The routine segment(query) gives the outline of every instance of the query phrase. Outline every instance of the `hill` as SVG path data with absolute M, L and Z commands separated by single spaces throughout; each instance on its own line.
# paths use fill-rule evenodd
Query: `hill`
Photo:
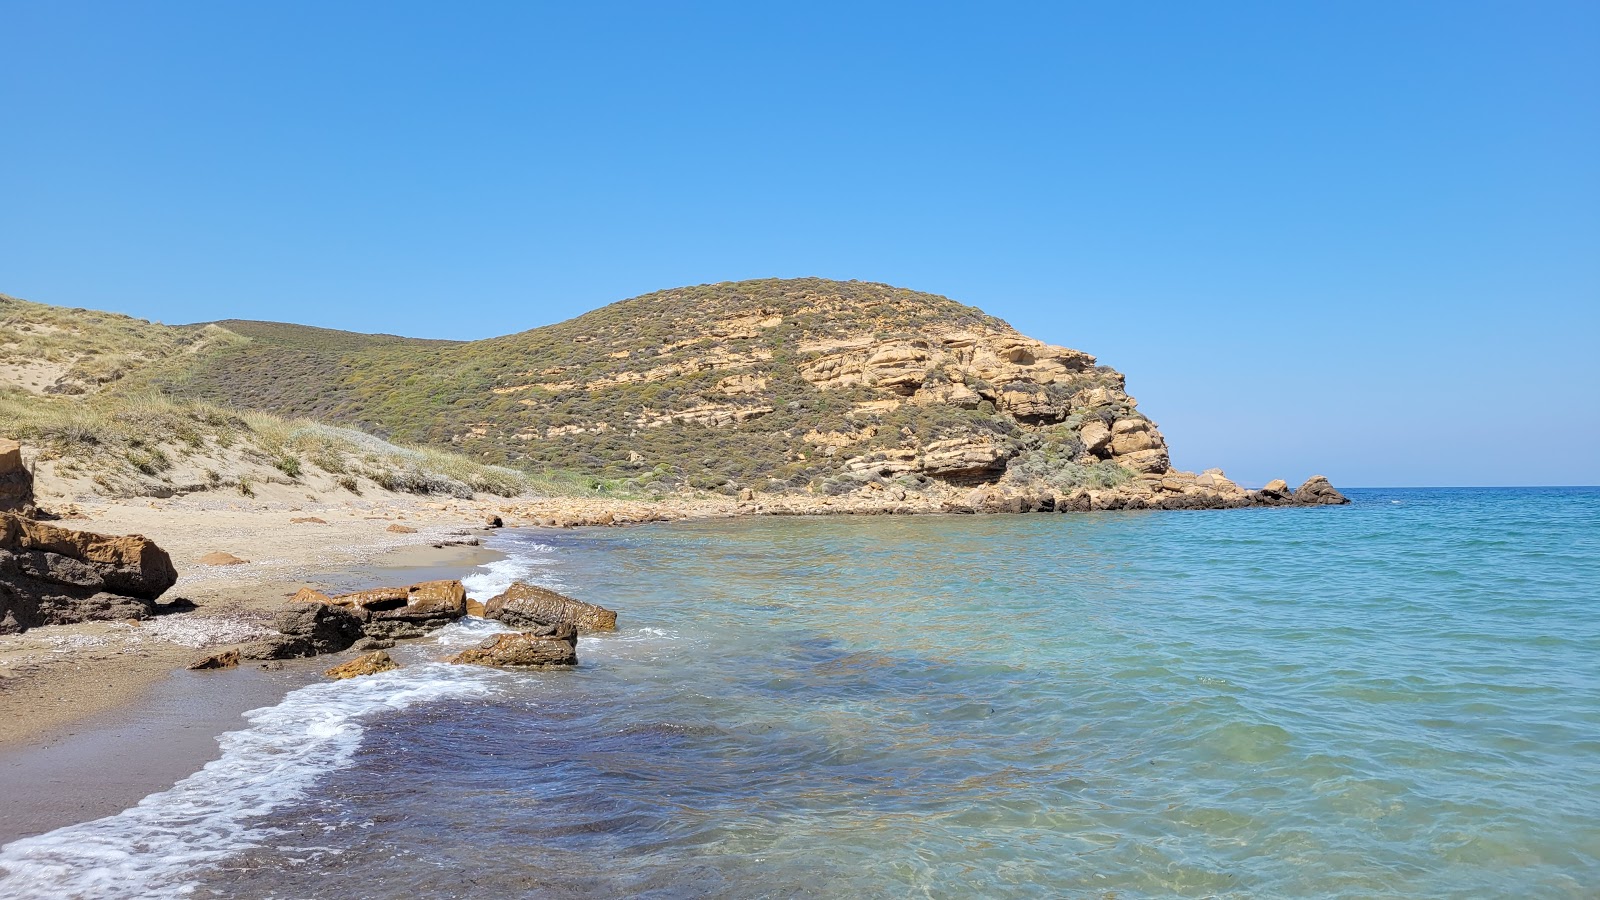
M 252 322 L 211 323 L 237 338 L 149 368 L 147 380 L 175 396 L 243 404 L 284 414 L 314 415 L 404 442 L 457 447 L 485 461 L 520 467 L 579 470 L 657 490 L 847 493 L 872 483 L 916 490 L 935 484 L 972 485 L 1014 476 L 1065 488 L 1110 485 L 1168 467 L 1164 442 L 1124 390 L 1123 377 L 1086 354 L 1027 338 L 983 311 L 940 296 L 878 284 L 801 279 L 736 282 L 676 289 L 625 300 L 559 324 L 483 341 L 452 344 Z
M 345 496 L 389 492 L 446 494 L 460 497 L 482 492 L 504 495 L 574 487 L 487 465 L 446 450 L 399 447 L 358 431 L 254 409 L 172 398 L 150 389 L 142 380 L 166 366 L 187 367 L 188 360 L 251 344 L 251 338 L 219 325 L 169 326 L 111 313 L 49 306 L 0 295 L 0 437 L 18 438 L 37 450 L 36 463 L 60 502 L 75 496 L 154 497 L 222 490 L 254 497 L 258 491 L 304 499 L 308 492 Z
M 402 444 L 457 450 L 480 463 L 538 472 L 581 472 L 643 493 L 704 492 L 729 495 L 864 496 L 883 491 L 932 503 L 968 497 L 975 487 L 1053 498 L 1092 488 L 1161 502 L 1164 491 L 1194 505 L 1240 505 L 1246 495 L 1219 473 L 1172 473 L 1165 438 L 1125 391 L 1124 376 L 1086 353 L 1026 337 L 993 315 L 944 297 L 876 283 L 769 279 L 678 288 L 624 300 L 561 323 L 482 341 L 451 342 L 345 332 L 287 324 L 231 320 L 180 327 L 153 325 L 126 347 L 112 375 L 86 372 L 75 360 L 47 390 L 75 391 L 95 379 L 189 401 L 242 407 L 347 426 Z

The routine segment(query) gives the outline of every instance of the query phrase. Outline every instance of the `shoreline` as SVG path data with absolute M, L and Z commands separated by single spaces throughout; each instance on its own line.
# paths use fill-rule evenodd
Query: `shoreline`
M 357 497 L 266 492 L 257 500 L 212 491 L 160 499 L 75 497 L 41 482 L 40 502 L 70 512 L 58 522 L 64 527 L 108 534 L 143 534 L 168 552 L 182 577 L 161 599 L 192 601 L 194 610 L 137 621 L 48 626 L 0 638 L 0 751 L 23 745 L 132 703 L 166 677 L 214 649 L 257 637 L 275 609 L 302 587 L 347 591 L 447 577 L 498 558 L 480 544 L 489 520 L 517 527 L 614 527 L 689 520 L 715 520 L 753 516 L 870 516 L 1204 508 L 1185 504 L 1182 492 L 1126 503 L 1120 492 L 1078 491 L 1075 504 L 988 488 L 960 496 L 926 496 L 880 491 L 841 497 L 770 495 L 730 497 L 667 497 L 655 501 L 602 497 L 507 498 L 479 496 L 469 500 L 380 491 Z M 231 566 L 200 565 L 199 559 L 214 550 L 234 554 L 245 563 Z
M 122 812 L 150 794 L 165 790 L 220 757 L 219 735 L 245 727 L 244 713 L 279 704 L 290 691 L 323 680 L 323 670 L 360 654 L 353 650 L 307 658 L 247 664 L 224 670 L 188 671 L 184 664 L 205 653 L 203 648 L 173 647 L 131 655 L 112 638 L 110 653 L 135 657 L 140 664 L 124 668 L 111 656 L 112 672 L 55 666 L 19 677 L 21 685 L 0 690 L 0 718 L 9 723 L 0 737 L 0 793 L 9 799 L 0 812 L 0 844 Z M 428 545 L 380 548 L 371 564 L 347 566 L 309 581 L 353 590 L 443 578 L 458 579 L 505 555 L 484 546 L 437 548 Z M 24 632 L 49 640 L 94 638 L 106 623 L 48 627 Z M 67 710 L 24 715 L 20 707 L 53 692 L 72 698 Z

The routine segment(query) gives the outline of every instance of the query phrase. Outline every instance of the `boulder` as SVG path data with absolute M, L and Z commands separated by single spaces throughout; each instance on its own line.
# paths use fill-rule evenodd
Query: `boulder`
M 215 566 L 227 566 L 247 564 L 249 561 L 227 552 L 221 551 L 214 551 L 202 555 L 197 561 L 200 565 Z
M 176 582 L 178 576 L 167 553 L 142 535 L 112 536 L 72 530 L 27 519 L 13 513 L 0 513 L 0 634 L 20 632 L 32 627 L 97 620 L 143 619 L 155 613 L 155 600 Z
M 527 667 L 576 664 L 576 629 L 569 625 L 543 625 L 528 632 L 501 634 L 486 640 L 477 648 L 469 649 L 451 658 L 449 662 L 457 664 L 472 664 L 496 667 Z
M 15 512 L 27 515 L 33 512 L 34 502 L 32 474 L 23 462 L 20 442 L 0 437 L 0 512 Z
M 1095 420 L 1085 424 L 1079 431 L 1079 437 L 1087 452 L 1102 457 L 1108 455 L 1111 436 L 1111 430 L 1102 422 Z
M 932 442 L 924 447 L 916 462 L 918 470 L 928 475 L 955 482 L 983 482 L 997 480 L 1003 473 L 1010 458 L 1016 454 L 1018 448 L 1010 444 L 963 438 Z
M 211 670 L 235 667 L 240 663 L 241 655 L 239 649 L 231 649 L 206 656 L 189 665 L 187 668 L 191 670 Z
M 391 533 L 402 534 L 410 534 L 417 533 L 417 529 L 396 523 L 387 526 L 386 531 Z
M 290 603 L 274 616 L 273 625 L 280 635 L 243 647 L 242 655 L 247 659 L 279 659 L 307 657 L 345 650 L 363 636 L 363 621 L 350 610 L 335 605 L 312 603 Z
M 394 670 L 400 668 L 384 650 L 377 650 L 328 669 L 324 673 L 325 677 L 340 680 Z
M 568 624 L 584 632 L 616 630 L 617 613 L 600 606 L 579 601 L 550 590 L 517 581 L 486 604 L 483 617 L 500 621 L 509 626 L 518 628 L 548 624 Z
M 1333 487 L 1326 477 L 1320 475 L 1316 475 L 1307 480 L 1295 491 L 1293 498 L 1298 503 L 1309 505 L 1335 505 L 1348 504 L 1350 501 Z
M 1250 496 L 1258 504 L 1273 506 L 1278 505 L 1285 505 L 1292 502 L 1293 498 L 1287 483 L 1281 479 L 1276 479 L 1271 481 Z
M 486 518 L 485 527 L 491 529 L 498 529 L 504 527 L 503 519 L 497 515 L 491 515 Z
M 329 604 L 346 610 L 363 623 L 364 633 L 370 637 L 392 640 L 420 637 L 467 614 L 467 602 L 464 588 L 458 580 L 442 580 L 415 584 L 404 587 L 380 588 L 329 597 L 308 589 L 302 589 L 293 599 L 304 602 Z

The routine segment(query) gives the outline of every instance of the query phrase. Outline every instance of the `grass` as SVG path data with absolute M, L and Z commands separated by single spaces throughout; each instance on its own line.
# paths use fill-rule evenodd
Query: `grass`
M 481 463 L 449 451 L 401 447 L 352 429 L 333 427 L 305 419 L 288 419 L 258 411 L 240 411 L 208 403 L 176 400 L 150 392 L 100 393 L 82 397 L 33 395 L 15 390 L 0 390 L 0 419 L 8 435 L 40 448 L 44 459 L 57 464 L 63 474 L 87 476 L 108 493 L 133 496 L 178 486 L 167 480 L 180 463 L 194 470 L 196 483 L 212 488 L 229 484 L 217 471 L 227 458 L 257 465 L 264 474 L 237 476 L 231 484 L 244 496 L 254 496 L 264 477 L 275 470 L 282 482 L 295 483 L 308 474 L 302 459 L 333 477 L 334 484 L 359 494 L 361 478 L 391 491 L 469 497 L 478 492 L 499 495 L 590 495 L 599 492 L 593 480 L 574 475 L 536 475 Z

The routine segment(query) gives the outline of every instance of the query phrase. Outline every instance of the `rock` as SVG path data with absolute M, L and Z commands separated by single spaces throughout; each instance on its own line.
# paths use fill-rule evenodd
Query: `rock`
M 1017 448 L 1012 444 L 970 439 L 954 439 L 929 443 L 923 449 L 916 463 L 917 469 L 926 474 L 958 483 L 993 481 L 1003 473 L 1007 462 L 1016 454 Z
M 365 637 L 352 644 L 351 649 L 363 652 L 378 650 L 384 650 L 392 648 L 395 644 L 394 640 L 370 637 Z
M 356 658 L 328 669 L 324 672 L 325 676 L 336 680 L 340 680 L 394 670 L 399 667 L 385 651 L 379 650 Z
M 332 602 L 331 596 L 311 588 L 303 588 L 298 591 L 290 598 L 290 602 L 324 603 L 325 604 Z
M 396 523 L 389 525 L 385 530 L 391 533 L 404 534 L 416 533 L 418 529 Z
M 364 632 L 367 636 L 392 640 L 419 637 L 467 614 L 467 602 L 464 587 L 457 580 L 440 580 L 393 588 L 381 588 L 330 597 L 326 602 L 348 610 L 364 623 Z
M 469 598 L 467 601 L 467 615 L 482 618 L 485 616 L 486 608 L 485 604 Z
M 1276 479 L 1269 482 L 1259 490 L 1251 495 L 1252 499 L 1259 504 L 1271 506 L 1288 504 L 1294 501 L 1287 483 L 1281 479 Z
M 295 517 L 290 519 L 291 524 L 328 524 L 327 521 L 319 517 L 311 516 L 309 517 Z
M 202 555 L 197 561 L 200 565 L 215 566 L 227 566 L 247 564 L 249 561 L 227 552 L 219 551 L 214 551 Z
M 211 670 L 235 667 L 240 663 L 241 655 L 239 649 L 231 649 L 209 655 L 198 660 L 186 667 L 190 670 Z
M 1298 503 L 1310 505 L 1335 505 L 1348 504 L 1350 501 L 1333 487 L 1326 477 L 1317 474 L 1304 482 L 1302 486 L 1295 491 L 1293 499 Z
M 503 521 L 501 517 L 497 515 L 492 515 L 487 518 L 485 526 L 487 528 L 494 529 L 503 528 Z
M 300 603 L 287 605 L 274 616 L 273 626 L 281 635 L 246 646 L 242 652 L 245 659 L 281 659 L 306 657 L 345 650 L 363 635 L 363 622 L 349 610 L 335 605 L 312 603 Z
M 21 456 L 21 444 L 14 440 L 0 437 L 0 512 L 15 512 L 27 515 L 32 514 L 34 509 L 33 479 Z
M 1030 504 L 1026 498 L 1011 495 L 997 488 L 988 487 L 973 490 L 966 498 L 966 504 L 973 512 L 984 514 L 1017 513 L 1030 511 Z
M 484 617 L 500 621 L 511 627 L 524 627 L 547 624 L 569 624 L 583 631 L 615 630 L 617 613 L 600 606 L 579 601 L 549 590 L 516 581 L 504 592 L 491 599 L 485 606 Z
M 155 613 L 155 600 L 178 579 L 168 554 L 142 535 L 112 536 L 76 531 L 26 519 L 14 513 L 0 513 L 0 634 L 15 633 L 37 626 L 100 620 L 143 619 Z
M 1108 455 L 1111 436 L 1111 430 L 1102 422 L 1096 420 L 1085 423 L 1079 432 L 1079 437 L 1087 452 L 1097 456 L 1104 457 Z
M 480 665 L 496 667 L 526 667 L 576 664 L 576 630 L 570 625 L 544 625 L 529 632 L 503 634 L 487 639 L 477 648 L 467 650 L 450 659 L 451 663 Z

